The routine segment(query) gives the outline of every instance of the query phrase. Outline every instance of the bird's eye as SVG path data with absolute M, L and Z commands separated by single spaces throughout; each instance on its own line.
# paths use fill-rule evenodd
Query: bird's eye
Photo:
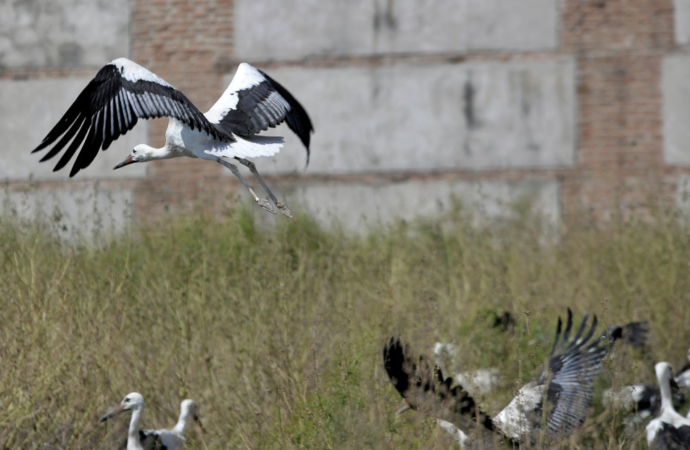
M 129 398 L 125 398 L 124 403 L 127 403 L 131 400 Z
M 132 154 L 136 155 L 135 154 L 137 153 L 137 150 L 135 149 L 133 149 Z

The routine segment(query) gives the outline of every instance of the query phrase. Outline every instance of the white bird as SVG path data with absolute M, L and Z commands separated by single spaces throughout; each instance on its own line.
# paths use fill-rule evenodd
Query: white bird
M 271 212 L 276 211 L 267 201 L 258 197 L 242 176 L 237 167 L 223 158 L 234 159 L 246 166 L 258 179 L 272 201 L 283 214 L 292 217 L 289 209 L 274 196 L 249 158 L 275 155 L 283 145 L 283 137 L 256 136 L 261 132 L 285 122 L 297 135 L 306 148 L 308 164 L 310 138 L 313 128 L 307 113 L 297 100 L 282 86 L 263 72 L 246 63 L 240 64 L 235 75 L 227 89 L 210 110 L 202 114 L 184 94 L 147 69 L 126 58 L 118 58 L 105 65 L 80 94 L 64 115 L 33 152 L 37 152 L 53 145 L 41 162 L 54 158 L 70 143 L 55 167 L 54 172 L 63 168 L 81 147 L 70 173 L 70 177 L 89 166 L 101 149 L 106 151 L 112 142 L 135 126 L 138 120 L 164 116 L 169 118 L 165 145 L 160 149 L 144 144 L 135 146 L 130 155 L 113 169 L 117 169 L 133 163 L 187 156 L 217 162 L 231 170 L 248 190 L 260 206 Z
M 673 378 L 671 365 L 665 362 L 660 362 L 655 365 L 655 370 L 661 393 L 661 406 L 660 415 L 649 423 L 646 428 L 647 434 L 647 442 L 652 450 L 690 449 L 690 419 L 685 418 L 675 411 L 672 400 L 671 387 L 671 381 Z
M 140 439 L 138 424 L 145 405 L 144 399 L 141 394 L 135 392 L 127 395 L 120 404 L 114 407 L 105 414 L 100 420 L 100 422 L 104 422 L 110 418 L 120 414 L 126 411 L 132 411 L 132 415 L 128 431 L 126 450 L 145 450 Z
M 392 338 L 383 351 L 384 365 L 390 380 L 412 409 L 424 411 L 436 419 L 449 432 L 455 435 L 463 448 L 472 448 L 476 445 L 490 447 L 500 442 L 516 448 L 522 443 L 535 443 L 542 427 L 542 416 L 545 411 L 546 439 L 550 442 L 568 437 L 583 422 L 592 401 L 593 380 L 600 370 L 602 361 L 612 344 L 606 339 L 595 339 L 590 343 L 597 326 L 597 319 L 594 315 L 591 327 L 585 332 L 588 320 L 587 314 L 574 336 L 570 338 L 572 327 L 572 314 L 569 309 L 565 331 L 561 335 L 562 323 L 559 317 L 556 334 L 548 365 L 548 370 L 520 389 L 517 396 L 498 414 L 492 419 L 480 410 L 474 400 L 461 385 L 455 385 L 450 377 L 446 378 L 437 367 L 434 371 L 422 356 L 416 364 L 411 357 L 409 348 L 402 345 L 399 339 Z
M 198 416 L 198 408 L 195 402 L 190 399 L 186 399 L 181 402 L 181 411 L 177 424 L 171 429 L 147 430 L 139 430 L 139 438 L 144 450 L 152 450 L 156 449 L 165 450 L 181 450 L 184 446 L 185 442 L 184 433 L 188 419 L 191 418 L 203 429 L 202 424 Z M 127 450 L 127 440 L 119 448 L 119 450 Z

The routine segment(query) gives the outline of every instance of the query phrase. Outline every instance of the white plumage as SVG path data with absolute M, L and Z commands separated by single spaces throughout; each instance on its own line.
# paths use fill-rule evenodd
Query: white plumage
M 646 427 L 647 435 L 647 441 L 652 450 L 675 450 L 690 449 L 690 420 L 677 413 L 673 406 L 671 390 L 672 370 L 671 365 L 665 362 L 656 363 L 655 370 L 658 381 L 661 394 L 661 408 L 659 416 L 650 422 Z
M 307 113 L 297 100 L 282 86 L 266 74 L 246 63 L 241 63 L 228 88 L 207 113 L 203 114 L 178 90 L 155 74 L 127 58 L 118 58 L 103 67 L 81 93 L 62 118 L 53 128 L 33 152 L 37 152 L 53 146 L 40 161 L 45 161 L 63 153 L 54 170 L 60 170 L 77 154 L 70 176 L 88 167 L 101 149 L 106 150 L 112 142 L 133 128 L 139 120 L 165 116 L 169 118 L 165 146 L 157 149 L 145 144 L 137 145 L 126 159 L 114 168 L 117 169 L 133 163 L 187 156 L 218 162 L 232 171 L 249 191 L 260 206 L 275 213 L 270 203 L 258 197 L 242 176 L 237 167 L 225 159 L 233 159 L 246 166 L 255 175 L 275 206 L 287 216 L 291 216 L 289 209 L 274 196 L 249 158 L 276 155 L 283 145 L 283 137 L 257 136 L 261 132 L 285 122 L 297 134 L 307 151 L 307 163 L 309 158 L 309 145 L 313 127 Z

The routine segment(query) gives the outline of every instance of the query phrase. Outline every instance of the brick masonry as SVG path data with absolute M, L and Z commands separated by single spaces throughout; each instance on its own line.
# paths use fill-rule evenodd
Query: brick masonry
M 494 197 L 524 191 L 550 218 L 580 213 L 584 207 L 603 218 L 615 211 L 637 211 L 655 201 L 684 206 L 690 171 L 690 149 L 686 149 L 690 96 L 684 73 L 690 73 L 690 2 L 686 0 L 529 0 L 516 10 L 508 0 L 460 0 L 444 10 L 445 2 L 431 1 L 422 12 L 410 3 L 391 0 L 358 0 L 344 9 L 339 1 L 163 0 L 117 0 L 109 9 L 130 11 L 125 33 L 103 28 L 94 52 L 70 52 L 43 45 L 43 53 L 33 48 L 35 39 L 56 40 L 66 14 L 59 14 L 40 38 L 12 22 L 11 33 L 0 34 L 0 96 L 23 83 L 71 83 L 93 75 L 115 47 L 182 90 L 203 111 L 217 99 L 240 61 L 247 60 L 274 75 L 304 102 L 316 125 L 311 166 L 303 172 L 304 151 L 291 136 L 278 158 L 257 160 L 257 165 L 278 194 L 295 207 L 351 219 L 346 208 L 315 208 L 315 204 L 349 205 L 352 196 L 369 198 L 357 215 L 376 216 L 382 221 L 409 216 L 401 197 L 424 214 L 451 193 L 468 202 L 477 201 L 476 187 L 487 186 Z M 85 177 L 105 178 L 100 189 L 133 193 L 130 207 L 136 220 L 164 217 L 167 212 L 216 211 L 248 197 L 228 171 L 207 162 L 184 160 L 163 161 L 133 172 L 108 174 L 105 159 L 103 169 L 89 168 Z M 0 128 L 2 135 L 17 134 L 0 152 L 2 159 L 28 152 L 50 128 L 46 123 L 66 110 L 62 100 L 48 101 L 46 116 L 37 117 L 34 129 L 22 124 L 41 112 L 32 98 L 32 106 L 20 113 L 26 118 Z M 35 185 L 39 189 L 78 189 L 89 183 L 20 167 L 2 172 L 11 193 Z M 162 145 L 165 122 L 157 119 L 146 130 L 150 145 Z M 93 23 L 113 12 L 96 8 L 90 12 Z M 5 106 L 0 112 L 5 124 L 13 111 Z M 31 157 L 21 157 L 22 167 L 32 163 Z M 86 33 L 78 26 L 71 26 L 72 33 Z M 80 1 L 61 3 L 73 9 Z M 124 157 L 128 143 L 117 154 Z M 31 171 L 33 180 L 22 180 Z

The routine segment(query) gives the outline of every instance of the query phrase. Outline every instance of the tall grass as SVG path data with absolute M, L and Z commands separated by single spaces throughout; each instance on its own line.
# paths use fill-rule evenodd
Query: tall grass
M 578 316 L 590 310 L 606 325 L 642 319 L 650 321 L 652 341 L 647 353 L 619 348 L 603 369 L 599 388 L 633 382 L 654 382 L 653 363 L 659 359 L 679 364 L 690 345 L 690 232 L 675 216 L 661 211 L 650 220 L 619 219 L 595 226 L 586 218 L 572 220 L 555 232 L 529 212 L 482 226 L 460 210 L 438 220 L 395 224 L 358 236 L 321 228 L 304 215 L 268 228 L 255 221 L 253 213 L 241 210 L 222 220 L 194 216 L 142 227 L 96 243 L 57 240 L 46 228 L 5 217 L 0 223 L 0 448 L 111 448 L 124 437 L 129 416 L 98 425 L 98 417 L 130 391 L 142 392 L 147 402 L 141 425 L 150 428 L 170 427 L 176 420 L 180 401 L 189 396 L 198 402 L 206 434 L 191 426 L 187 448 L 289 449 L 446 448 L 453 442 L 431 421 L 411 412 L 396 418 L 401 401 L 382 370 L 381 347 L 390 335 L 399 335 L 421 353 L 429 354 L 436 340 L 458 345 L 457 370 L 496 366 L 505 374 L 502 388 L 480 400 L 488 413 L 495 413 L 539 370 L 550 347 L 557 318 L 569 305 Z M 573 448 L 644 448 L 643 427 L 631 433 L 621 427 L 621 414 L 597 405 L 582 430 L 572 440 Z M 492 329 L 490 311 L 511 310 L 519 320 L 515 334 Z

